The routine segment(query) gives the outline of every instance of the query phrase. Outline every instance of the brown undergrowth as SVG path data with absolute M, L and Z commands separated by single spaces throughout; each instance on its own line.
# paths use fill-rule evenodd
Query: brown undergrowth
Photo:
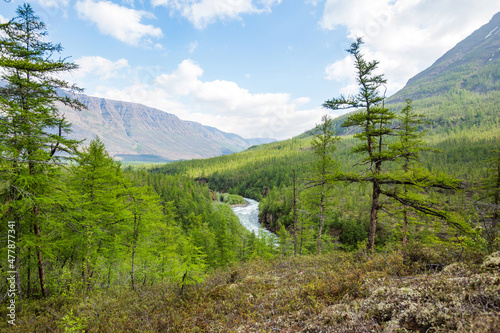
M 8 328 L 14 332 L 404 332 L 500 332 L 500 252 L 481 260 L 476 256 L 452 264 L 453 256 L 444 248 L 440 254 L 434 250 L 413 249 L 410 254 L 394 251 L 369 255 L 363 252 L 289 258 L 277 258 L 269 261 L 257 260 L 214 272 L 201 284 L 182 291 L 174 285 L 165 284 L 143 287 L 136 291 L 124 290 L 95 293 L 86 299 L 61 297 L 23 302 L 15 327 L 9 327 L 5 319 L 0 325 L 1 331 Z M 5 306 L 0 314 L 6 319 Z M 439 258 L 440 262 L 428 263 Z

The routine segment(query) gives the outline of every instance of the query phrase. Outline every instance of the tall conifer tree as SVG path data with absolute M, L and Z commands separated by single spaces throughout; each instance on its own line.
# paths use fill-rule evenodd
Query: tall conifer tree
M 382 172 L 382 163 L 392 158 L 385 149 L 385 140 L 393 131 L 390 125 L 395 115 L 383 106 L 385 96 L 380 94 L 379 90 L 386 82 L 383 76 L 375 74 L 379 62 L 375 60 L 370 62 L 366 60 L 361 52 L 362 39 L 358 38 L 347 51 L 354 56 L 356 72 L 356 79 L 360 89 L 356 95 L 347 97 L 343 96 L 326 101 L 322 106 L 334 110 L 354 108 L 360 109 L 348 117 L 342 126 L 346 127 L 357 126 L 363 131 L 354 135 L 361 142 L 353 148 L 353 152 L 364 154 L 363 164 L 368 165 L 372 187 L 372 202 L 370 216 L 370 227 L 368 243 L 368 249 L 373 249 L 374 245 L 379 210 L 381 206 L 380 200 L 381 190 L 380 176 Z
M 312 148 L 316 156 L 313 166 L 314 175 L 312 180 L 313 192 L 318 209 L 318 216 L 319 222 L 318 227 L 317 244 L 318 254 L 321 254 L 322 250 L 322 238 L 325 219 L 325 207 L 327 202 L 328 196 L 327 192 L 330 185 L 328 181 L 328 177 L 338 172 L 338 164 L 333 160 L 332 156 L 336 148 L 335 144 L 339 139 L 332 129 L 333 119 L 327 115 L 322 116 L 322 123 L 317 126 L 316 129 L 318 133 L 312 142 Z
M 61 45 L 45 41 L 47 33 L 45 24 L 35 14 L 30 4 L 24 4 L 17 9 L 17 16 L 9 22 L 0 25 L 0 66 L 3 70 L 2 79 L 7 83 L 0 88 L 0 157 L 2 164 L 8 170 L 1 173 L 5 185 L 0 189 L 2 198 L 7 208 L 4 217 L 15 222 L 18 233 L 19 247 L 25 247 L 23 237 L 30 232 L 34 232 L 36 245 L 35 250 L 37 258 L 41 292 L 43 296 L 47 295 L 46 279 L 42 245 L 41 206 L 41 197 L 46 191 L 54 163 L 68 155 L 57 154 L 63 152 L 71 154 L 75 149 L 77 142 L 66 137 L 70 130 L 70 125 L 57 109 L 56 102 L 78 109 L 85 108 L 82 104 L 68 96 L 60 90 L 81 91 L 78 87 L 58 78 L 58 74 L 74 70 L 78 66 L 61 58 L 54 60 L 52 56 L 62 51 Z M 18 290 L 20 285 L 18 276 Z
M 435 175 L 424 169 L 409 169 L 409 161 L 418 157 L 419 152 L 423 149 L 419 136 L 413 127 L 419 116 L 412 113 L 403 116 L 403 129 L 398 131 L 395 125 L 396 115 L 384 106 L 385 93 L 381 95 L 379 90 L 383 87 L 386 82 L 382 75 L 375 74 L 379 61 L 366 61 L 360 49 L 363 42 L 359 37 L 347 51 L 354 56 L 357 82 L 360 88 L 357 95 L 347 97 L 343 96 L 326 101 L 323 106 L 333 110 L 354 108 L 358 110 L 349 115 L 342 126 L 347 127 L 356 126 L 362 130 L 353 136 L 359 140 L 359 144 L 351 150 L 363 155 L 360 165 L 367 166 L 366 172 L 341 174 L 331 177 L 330 181 L 345 181 L 370 183 L 372 187 L 370 218 L 370 225 L 367 248 L 372 251 L 374 247 L 379 211 L 383 205 L 381 201 L 382 196 L 386 196 L 404 206 L 424 214 L 434 216 L 446 220 L 448 224 L 463 231 L 467 230 L 468 226 L 458 217 L 441 208 L 435 203 L 429 200 L 427 195 L 419 193 L 413 194 L 404 190 L 401 194 L 400 186 L 414 186 L 421 189 L 441 189 L 454 190 L 463 186 L 459 180 L 444 174 Z M 387 163 L 400 161 L 404 162 L 403 173 L 394 172 L 385 167 Z M 399 135 L 401 139 L 398 145 L 391 138 Z M 411 104 L 407 104 L 406 110 L 411 113 Z
M 72 178 L 70 182 L 73 193 L 75 207 L 71 208 L 74 230 L 78 231 L 74 236 L 78 241 L 76 245 L 79 249 L 80 259 L 82 263 L 82 278 L 87 290 L 91 289 L 95 281 L 96 265 L 99 261 L 106 261 L 109 276 L 111 274 L 112 264 L 120 249 L 116 247 L 122 245 L 123 241 L 114 237 L 123 237 L 130 228 L 130 221 L 133 220 L 127 207 L 128 194 L 120 164 L 107 154 L 103 143 L 96 137 L 88 147 L 83 150 L 76 159 L 76 163 L 72 168 Z

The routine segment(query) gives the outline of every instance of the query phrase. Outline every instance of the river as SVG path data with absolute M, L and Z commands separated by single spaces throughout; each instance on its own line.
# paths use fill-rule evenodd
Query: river
M 243 198 L 248 204 L 242 207 L 233 207 L 232 209 L 235 214 L 239 219 L 241 224 L 250 231 L 254 231 L 257 236 L 260 232 L 264 232 L 265 234 L 275 236 L 271 232 L 261 226 L 258 219 L 259 213 L 259 202 L 255 200 L 247 198 Z

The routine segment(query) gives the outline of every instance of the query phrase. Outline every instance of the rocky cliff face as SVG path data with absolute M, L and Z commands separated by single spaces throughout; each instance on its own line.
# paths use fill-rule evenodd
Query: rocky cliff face
M 254 139 L 245 139 L 235 134 L 226 133 L 212 127 L 204 126 L 196 122 L 184 121 L 171 114 L 139 104 L 93 97 L 78 94 L 78 99 L 87 106 L 88 110 L 84 111 L 76 111 L 61 106 L 61 110 L 72 124 L 72 138 L 83 140 L 87 143 L 98 135 L 106 145 L 107 150 L 115 157 L 127 161 L 144 161 L 155 162 L 184 159 L 205 158 L 227 154 L 243 150 L 255 143 Z M 261 139 L 262 143 L 275 141 L 272 139 Z

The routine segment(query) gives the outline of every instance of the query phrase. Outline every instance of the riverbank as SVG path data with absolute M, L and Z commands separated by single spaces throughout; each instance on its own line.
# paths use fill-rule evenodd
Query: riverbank
M 233 208 L 234 207 L 238 207 L 248 205 L 248 202 L 241 196 L 235 194 L 223 193 L 218 193 L 217 197 L 219 201 L 228 204 Z
M 229 206 L 232 208 L 243 207 L 247 207 L 249 204 L 250 203 L 246 202 L 243 204 L 233 204 Z

